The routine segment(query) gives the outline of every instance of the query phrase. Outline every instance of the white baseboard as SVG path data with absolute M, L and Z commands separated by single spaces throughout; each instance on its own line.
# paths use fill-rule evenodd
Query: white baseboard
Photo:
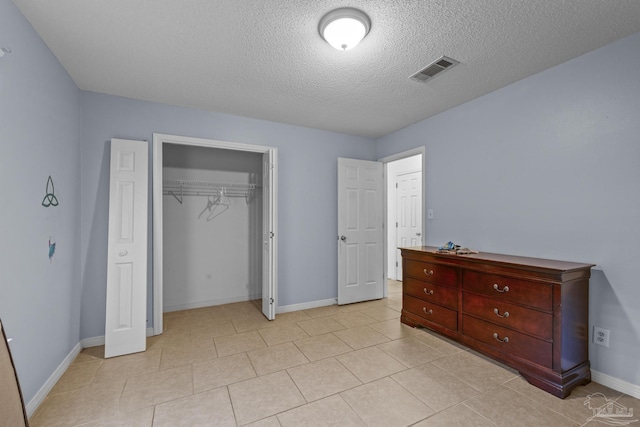
M 65 372 L 82 349 L 81 343 L 77 343 L 73 348 L 44 384 L 26 406 L 27 416 L 30 417 L 40 405 L 57 382 Z
M 251 294 L 247 296 L 241 296 L 204 301 L 183 304 L 168 306 L 163 307 L 163 312 L 169 312 L 185 310 L 219 305 L 252 300 L 261 299 L 263 295 L 259 294 Z
M 320 307 L 333 305 L 337 304 L 337 299 L 333 298 L 332 299 L 320 300 L 310 302 L 277 307 L 276 313 L 284 313 L 302 310 L 316 308 Z
M 103 336 L 100 336 L 96 337 L 92 337 L 83 339 L 80 343 L 83 349 L 84 348 L 95 347 L 97 346 L 104 345 L 105 341 L 105 337 Z
M 592 370 L 591 371 L 592 382 L 593 381 L 610 388 L 619 391 L 635 398 L 640 399 L 640 386 L 625 381 L 602 373 Z

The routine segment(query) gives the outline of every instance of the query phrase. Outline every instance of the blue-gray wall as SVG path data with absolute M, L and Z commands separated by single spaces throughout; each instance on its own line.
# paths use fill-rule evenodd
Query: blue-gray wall
M 0 0 L 0 47 L 9 48 L 13 51 L 0 59 L 0 317 L 8 335 L 14 338 L 11 347 L 26 402 L 30 401 L 45 382 L 79 341 L 80 305 L 79 249 L 80 231 L 77 225 L 80 218 L 80 91 L 69 76 L 11 1 Z M 59 206 L 46 208 L 42 206 L 49 174 L 53 180 Z M 56 252 L 50 264 L 48 257 L 48 243 L 50 236 L 56 240 Z
M 610 349 L 590 344 L 590 357 L 593 370 L 640 386 L 640 290 L 637 271 L 640 239 L 640 37 L 639 33 L 379 139 L 377 155 L 381 157 L 422 145 L 426 146 L 426 208 L 434 210 L 434 220 L 425 220 L 427 244 L 440 245 L 450 240 L 481 251 L 506 253 L 597 264 L 590 283 L 590 323 L 611 330 Z
M 81 337 L 85 338 L 104 335 L 106 268 L 108 220 L 108 142 L 111 137 L 152 141 L 153 132 L 277 147 L 279 166 L 279 222 L 278 305 L 283 306 L 337 297 L 337 196 L 337 156 L 375 160 L 375 141 L 365 138 L 299 127 L 88 92 L 82 93 L 82 249 L 82 273 L 83 281 Z M 149 270 L 148 326 L 152 325 L 152 293 L 151 270 Z

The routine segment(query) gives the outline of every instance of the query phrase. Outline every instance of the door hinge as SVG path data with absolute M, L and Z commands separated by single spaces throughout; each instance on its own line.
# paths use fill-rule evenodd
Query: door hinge
M 274 299 L 272 298 L 270 298 L 270 304 L 274 304 Z
M 274 232 L 271 231 L 269 234 L 269 237 L 272 238 L 275 236 Z
M 397 267 L 398 267 L 398 263 L 397 260 L 395 264 L 396 266 Z
M 396 222 L 396 228 L 398 228 L 398 222 Z
M 398 183 L 397 184 L 396 182 L 395 187 L 398 188 Z

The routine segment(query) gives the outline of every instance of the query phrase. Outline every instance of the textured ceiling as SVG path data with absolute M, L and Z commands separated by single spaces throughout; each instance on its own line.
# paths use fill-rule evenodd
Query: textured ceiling
M 188 0 L 13 0 L 82 90 L 110 94 L 370 137 L 382 136 L 631 34 L 640 31 L 640 0 L 493 0 L 455 1 L 403 0 Z M 333 49 L 318 35 L 317 26 L 324 13 L 346 5 L 366 11 L 372 22 L 371 31 L 359 46 L 345 53 Z M 424 84 L 407 78 L 442 55 L 459 60 L 460 64 Z

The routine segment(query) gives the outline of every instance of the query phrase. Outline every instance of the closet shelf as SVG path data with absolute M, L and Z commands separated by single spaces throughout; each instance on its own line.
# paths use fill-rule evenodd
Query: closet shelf
M 261 188 L 253 184 L 229 183 L 220 183 L 204 181 L 186 180 L 163 180 L 163 195 L 168 195 L 172 196 L 182 205 L 184 196 L 189 196 L 222 197 L 244 197 L 248 204 L 254 194 L 255 190 Z

